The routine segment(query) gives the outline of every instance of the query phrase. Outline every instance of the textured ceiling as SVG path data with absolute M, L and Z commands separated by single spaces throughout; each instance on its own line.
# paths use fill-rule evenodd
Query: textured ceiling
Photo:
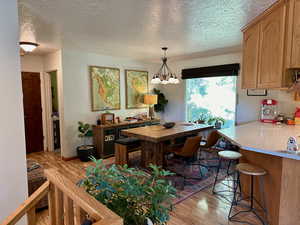
M 168 55 L 177 57 L 191 55 L 218 49 L 235 48 L 241 44 L 242 35 L 239 29 L 277 0 L 19 0 L 19 5 L 25 10 L 20 10 L 20 23 L 31 21 L 34 26 L 37 40 L 41 45 L 39 52 L 41 53 L 61 48 L 61 46 L 109 55 L 130 57 L 144 60 L 157 58 L 161 56 L 160 46 L 169 46 Z

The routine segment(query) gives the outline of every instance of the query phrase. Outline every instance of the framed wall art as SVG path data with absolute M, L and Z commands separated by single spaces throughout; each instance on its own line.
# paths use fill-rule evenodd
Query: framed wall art
M 125 70 L 125 79 L 126 85 L 125 83 L 126 89 L 126 108 L 129 109 L 143 108 L 147 108 L 148 106 L 144 104 L 143 100 L 146 93 L 148 93 L 148 73 L 147 71 L 133 70 Z
M 265 89 L 247 89 L 247 96 L 267 96 L 268 94 L 267 90 Z
M 115 110 L 120 109 L 120 70 L 117 68 L 104 67 L 94 66 L 89 66 L 89 69 L 91 81 L 91 85 L 92 107 L 92 111 Z

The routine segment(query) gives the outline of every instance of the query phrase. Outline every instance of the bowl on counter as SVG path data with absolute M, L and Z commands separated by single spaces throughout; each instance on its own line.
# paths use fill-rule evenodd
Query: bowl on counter
M 173 128 L 174 127 L 176 123 L 172 122 L 167 122 L 162 125 L 167 129 Z

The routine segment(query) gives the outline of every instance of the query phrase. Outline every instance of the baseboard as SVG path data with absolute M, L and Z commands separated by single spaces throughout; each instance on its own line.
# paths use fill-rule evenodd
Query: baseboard
M 62 156 L 62 158 L 61 156 L 62 160 L 66 161 L 70 161 L 78 158 L 78 156 L 70 157 L 66 157 Z

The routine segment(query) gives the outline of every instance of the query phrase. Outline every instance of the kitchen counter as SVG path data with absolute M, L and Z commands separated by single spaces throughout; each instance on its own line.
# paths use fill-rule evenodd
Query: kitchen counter
M 234 143 L 244 150 L 252 151 L 286 158 L 300 160 L 300 153 L 291 153 L 286 151 L 287 145 L 287 141 L 289 137 L 293 136 L 297 138 L 298 144 L 300 144 L 300 126 L 294 125 L 284 125 L 286 124 L 279 125 L 263 123 L 257 121 L 230 128 L 221 129 L 219 132 L 221 135 Z
M 288 137 L 293 136 L 297 138 L 298 143 L 300 143 L 300 126 L 277 125 L 258 122 L 253 122 L 242 125 L 231 128 L 219 130 L 220 134 L 240 147 L 240 153 L 242 154 L 241 163 L 249 163 L 260 167 L 266 170 L 267 174 L 263 178 L 263 187 L 259 185 L 262 180 L 255 178 L 254 187 L 254 194 L 256 199 L 263 205 L 263 201 L 260 194 L 264 193 L 266 202 L 266 207 L 268 211 L 268 219 L 270 225 L 292 225 L 299 224 L 300 218 L 299 210 L 300 210 L 300 154 L 294 154 L 286 151 Z M 250 194 L 250 181 L 249 176 L 240 174 L 242 189 L 245 196 Z

